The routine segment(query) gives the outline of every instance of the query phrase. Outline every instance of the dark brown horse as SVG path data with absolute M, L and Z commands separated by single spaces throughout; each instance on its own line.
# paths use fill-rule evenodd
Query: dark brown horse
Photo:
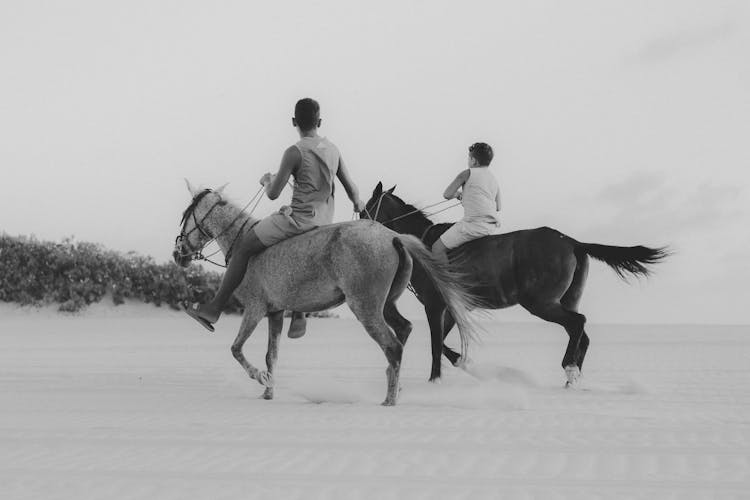
M 562 363 L 566 373 L 568 386 L 576 383 L 589 345 L 589 338 L 584 329 L 586 318 L 577 311 L 587 277 L 589 256 L 606 263 L 624 280 L 626 274 L 649 276 L 649 265 L 657 263 L 669 255 L 667 248 L 650 248 L 642 246 L 625 247 L 582 243 L 551 228 L 542 227 L 488 236 L 466 243 L 449 254 L 452 264 L 466 276 L 472 294 L 480 298 L 483 307 L 490 309 L 501 309 L 519 304 L 537 317 L 563 326 L 570 338 Z M 399 233 L 418 236 L 429 247 L 453 224 L 433 224 L 424 213 L 393 194 L 395 187 L 384 192 L 379 182 L 360 217 L 376 219 Z M 434 288 L 424 270 L 415 262 L 411 280 L 416 296 L 424 306 L 431 331 L 432 353 L 431 381 L 441 376 L 440 358 L 442 353 L 457 367 L 462 363 L 461 356 L 442 343 L 455 322 L 440 295 Z

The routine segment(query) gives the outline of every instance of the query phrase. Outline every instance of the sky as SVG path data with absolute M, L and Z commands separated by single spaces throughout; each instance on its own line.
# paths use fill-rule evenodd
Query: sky
M 457 2 L 442 1 L 312 2 L 83 1 L 0 3 L 0 212 L 0 232 L 57 241 L 66 237 L 153 256 L 157 262 L 168 262 L 181 214 L 190 200 L 183 179 L 207 188 L 229 183 L 225 193 L 242 206 L 258 191 L 261 174 L 277 170 L 283 150 L 298 139 L 290 121 L 297 98 L 314 97 L 322 104 L 322 133 L 338 145 L 365 199 L 380 180 L 407 201 L 421 207 L 439 201 L 444 188 L 466 164 L 467 145 L 479 140 L 490 143 L 497 153 L 491 167 L 499 180 L 503 197 L 502 232 L 549 225 L 581 241 L 620 245 L 670 246 L 674 253 L 651 278 L 624 284 L 604 265 L 593 262 L 580 310 L 593 322 L 660 323 L 748 323 L 750 188 L 750 6 L 740 0 Z M 278 201 L 263 200 L 254 215 L 266 215 L 290 199 L 286 191 Z M 351 219 L 351 204 L 339 195 L 336 220 Z M 529 319 L 526 311 L 517 308 L 496 313 L 509 321 Z M 462 212 L 457 208 L 435 216 L 436 221 L 458 220 Z M 421 314 L 413 298 L 403 299 L 411 316 Z

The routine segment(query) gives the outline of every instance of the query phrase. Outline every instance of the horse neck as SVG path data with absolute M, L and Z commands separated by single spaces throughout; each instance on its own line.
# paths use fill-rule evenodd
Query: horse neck
M 397 220 L 389 224 L 395 231 L 402 234 L 410 234 L 421 238 L 427 229 L 434 224 L 421 212 L 416 212 Z M 415 211 L 415 208 L 407 206 L 403 206 L 400 210 L 400 214 L 396 217 Z
M 237 239 L 240 229 L 247 229 L 255 220 L 250 216 L 242 212 L 240 208 L 235 206 L 230 203 L 218 207 L 210 214 L 204 222 L 209 233 L 215 236 L 216 241 L 224 255 L 228 255 L 227 254 Z

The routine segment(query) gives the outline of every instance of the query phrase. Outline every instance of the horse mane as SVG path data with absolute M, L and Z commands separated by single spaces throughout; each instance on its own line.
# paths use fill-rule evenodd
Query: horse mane
M 224 198 L 223 197 L 220 192 L 206 188 L 194 196 L 189 206 L 184 210 L 182 215 L 181 224 L 184 224 L 187 218 L 193 213 L 197 206 L 202 200 L 206 196 L 211 193 L 216 194 L 220 199 L 216 205 L 220 207 L 229 205 L 228 206 L 235 208 L 240 212 L 244 212 L 245 211 Z M 253 218 L 250 214 L 249 217 Z
M 232 221 L 230 225 L 235 223 L 238 221 L 243 221 L 247 220 L 252 226 L 260 220 L 258 217 L 253 216 L 253 212 L 257 207 L 260 200 L 252 199 L 243 207 L 231 200 L 226 200 L 220 192 L 214 192 L 219 196 L 220 200 L 217 205 L 220 207 L 227 207 L 236 211 L 238 213 L 229 216 L 232 217 Z M 245 211 L 252 205 L 249 212 Z
M 432 223 L 431 219 L 425 214 L 423 210 L 419 209 L 412 205 L 406 202 L 402 199 L 393 193 L 389 193 L 391 197 L 395 198 L 396 200 L 400 202 L 405 210 L 405 213 L 413 212 L 412 216 L 413 215 L 418 215 L 422 217 L 426 220 Z
M 201 191 L 201 192 L 194 196 L 190 204 L 184 211 L 182 215 L 181 223 L 179 224 L 184 224 L 187 218 L 195 209 L 200 202 L 205 196 L 212 191 L 209 189 L 205 189 Z
M 430 223 L 430 226 L 422 236 L 423 242 L 430 248 L 441 235 L 450 227 L 455 223 L 434 223 L 424 211 L 408 203 L 393 193 L 389 193 L 390 196 L 401 203 L 404 214 L 408 214 L 416 216 L 422 217 L 424 221 Z M 405 216 L 404 220 L 408 218 Z
M 455 223 L 435 223 L 429 228 L 423 237 L 423 241 L 427 246 L 431 247 L 443 233 L 449 229 Z

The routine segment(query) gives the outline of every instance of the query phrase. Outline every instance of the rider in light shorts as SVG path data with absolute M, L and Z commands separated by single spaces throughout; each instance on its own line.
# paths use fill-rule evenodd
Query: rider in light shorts
M 457 198 L 461 200 L 464 210 L 464 217 L 442 234 L 432 247 L 433 254 L 443 262 L 448 263 L 447 251 L 474 239 L 492 234 L 500 224 L 497 213 L 501 210 L 501 202 L 498 181 L 488 168 L 493 158 L 493 150 L 487 143 L 476 143 L 469 147 L 468 160 L 468 168 L 460 173 L 449 185 L 444 192 L 443 196 L 447 199 Z
M 332 224 L 334 212 L 334 179 L 338 178 L 357 212 L 364 210 L 364 204 L 360 198 L 357 187 L 351 178 L 337 147 L 329 140 L 318 135 L 318 128 L 321 124 L 319 104 L 314 99 L 306 98 L 297 102 L 293 122 L 301 139 L 285 151 L 277 174 L 266 173 L 260 180 L 268 197 L 273 200 L 277 198 L 291 177 L 294 181 L 291 205 L 263 219 L 243 235 L 231 256 L 221 284 L 213 300 L 205 304 L 194 304 L 185 311 L 212 332 L 214 324 L 219 318 L 224 307 L 244 277 L 250 257 L 281 241 L 323 225 Z M 303 313 L 295 311 L 288 335 L 292 338 L 301 337 L 305 332 L 306 321 Z

